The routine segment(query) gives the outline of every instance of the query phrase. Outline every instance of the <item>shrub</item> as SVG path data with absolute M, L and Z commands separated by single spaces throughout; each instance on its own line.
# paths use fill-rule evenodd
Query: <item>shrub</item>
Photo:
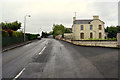
M 12 37 L 13 36 L 18 37 L 19 36 L 23 36 L 23 34 L 24 33 L 20 32 L 13 31 Z
M 9 36 L 12 36 L 13 31 L 10 29 L 6 29 L 5 32 L 6 30 L 9 34 Z
M 18 37 L 17 36 L 16 31 L 12 31 L 12 36 Z
M 40 35 L 36 34 L 31 34 L 27 33 L 26 35 L 30 41 L 31 40 L 38 39 L 36 38 Z
M 93 40 L 93 38 L 89 38 L 89 40 Z
M 117 38 L 113 37 L 112 40 L 117 40 Z
M 9 34 L 6 30 L 2 30 L 2 36 L 6 37 L 10 35 Z

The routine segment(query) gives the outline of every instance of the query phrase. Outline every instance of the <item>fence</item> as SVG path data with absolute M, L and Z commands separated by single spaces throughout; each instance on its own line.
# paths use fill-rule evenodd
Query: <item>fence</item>
M 24 37 L 22 36 L 18 36 L 20 37 L 2 37 L 2 47 L 7 46 L 13 44 L 15 44 L 20 43 L 24 41 Z M 28 41 L 28 37 L 26 35 L 26 41 Z

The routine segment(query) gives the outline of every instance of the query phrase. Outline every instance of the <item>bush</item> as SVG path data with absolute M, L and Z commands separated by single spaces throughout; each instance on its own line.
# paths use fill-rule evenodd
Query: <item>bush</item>
M 9 36 L 12 36 L 13 32 L 11 29 L 6 29 L 5 32 L 6 30 L 9 34 Z
M 31 40 L 38 39 L 36 38 L 40 35 L 36 34 L 31 34 L 27 33 L 26 35 L 30 41 Z
M 93 40 L 93 38 L 89 38 L 89 40 Z
M 16 32 L 17 31 L 12 31 L 12 36 L 17 37 Z
M 117 38 L 113 37 L 114 38 L 108 38 L 104 40 L 117 40 Z
M 2 30 L 2 36 L 6 37 L 10 35 L 9 34 L 6 30 Z
M 112 40 L 117 40 L 117 38 L 113 37 Z
M 21 32 L 11 31 L 13 32 L 12 36 L 16 37 L 21 36 L 23 36 L 23 33 Z

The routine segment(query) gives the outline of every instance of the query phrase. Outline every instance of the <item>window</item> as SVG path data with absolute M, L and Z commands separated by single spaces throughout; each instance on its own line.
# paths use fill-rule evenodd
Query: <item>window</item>
M 93 38 L 93 33 L 91 31 L 90 36 L 90 38 Z
M 90 24 L 90 30 L 94 29 L 93 28 L 92 24 L 91 26 Z
M 99 25 L 99 30 L 102 30 L 102 25 Z
M 81 39 L 84 39 L 84 33 L 81 33 L 80 35 Z
M 81 30 L 85 29 L 84 28 L 82 24 L 81 26 Z
M 101 40 L 102 36 L 101 31 L 99 34 L 99 37 Z

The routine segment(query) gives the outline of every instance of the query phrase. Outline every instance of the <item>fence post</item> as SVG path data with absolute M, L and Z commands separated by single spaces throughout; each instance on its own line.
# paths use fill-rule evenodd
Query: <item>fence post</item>
M 120 47 L 120 33 L 117 33 L 117 45 L 119 49 Z

